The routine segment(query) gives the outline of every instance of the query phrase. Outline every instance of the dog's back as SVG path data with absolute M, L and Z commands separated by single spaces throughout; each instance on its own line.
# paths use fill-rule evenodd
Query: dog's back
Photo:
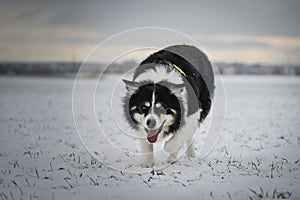
M 200 117 L 200 122 L 203 121 L 209 112 L 211 107 L 211 102 L 214 92 L 214 76 L 212 66 L 206 55 L 194 46 L 182 45 L 174 45 L 161 50 L 151 55 L 142 62 L 139 67 L 135 72 L 133 79 L 137 77 L 147 69 L 152 67 L 154 68 L 156 64 L 171 65 L 184 76 L 184 80 L 186 84 L 192 86 L 187 88 L 188 96 L 196 96 L 197 102 L 188 102 L 188 115 L 192 114 L 198 111 L 200 107 L 202 110 Z M 191 100 L 196 98 L 190 98 Z

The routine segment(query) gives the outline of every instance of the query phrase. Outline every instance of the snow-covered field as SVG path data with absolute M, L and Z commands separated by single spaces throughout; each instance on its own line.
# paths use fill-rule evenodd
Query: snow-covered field
M 89 154 L 81 142 L 78 135 L 74 124 L 72 112 L 72 91 L 74 79 L 68 78 L 4 77 L 0 78 L 0 199 L 177 199 L 300 199 L 300 105 L 300 79 L 295 77 L 239 76 L 223 76 L 226 92 L 227 112 L 221 137 L 212 152 L 205 158 L 186 159 L 183 155 L 178 162 L 161 170 L 156 170 L 146 173 L 130 173 L 109 168 L 103 165 Z M 114 76 L 104 78 L 108 85 Z M 91 80 L 85 79 L 87 86 Z

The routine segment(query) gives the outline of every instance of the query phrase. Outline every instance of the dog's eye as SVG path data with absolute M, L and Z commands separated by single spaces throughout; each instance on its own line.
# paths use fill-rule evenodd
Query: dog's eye
M 139 110 L 142 112 L 148 110 L 150 108 L 145 106 L 146 105 L 141 105 L 140 107 L 139 105 Z
M 167 108 L 166 111 L 167 116 L 168 115 L 171 114 L 175 114 L 177 112 L 171 108 Z
M 136 109 L 138 113 L 142 114 L 143 112 L 142 106 L 137 106 L 137 109 Z

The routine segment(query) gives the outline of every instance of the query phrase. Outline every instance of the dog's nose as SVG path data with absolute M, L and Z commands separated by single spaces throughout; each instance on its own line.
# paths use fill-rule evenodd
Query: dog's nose
M 155 119 L 151 118 L 147 120 L 146 123 L 149 129 L 153 129 L 155 127 L 156 123 Z

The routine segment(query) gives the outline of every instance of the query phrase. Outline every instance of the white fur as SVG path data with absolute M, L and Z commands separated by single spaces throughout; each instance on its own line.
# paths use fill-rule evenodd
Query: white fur
M 167 140 L 164 145 L 164 150 L 169 153 L 169 157 L 167 158 L 167 162 L 171 164 L 172 163 L 176 162 L 178 153 L 182 148 L 187 147 L 186 155 L 189 157 L 195 157 L 195 154 L 193 144 L 193 139 L 197 128 L 199 113 L 197 112 L 187 117 L 186 120 L 185 125 L 182 127 Z M 148 168 L 153 166 L 154 164 L 153 148 L 153 144 L 148 143 L 146 139 L 140 139 L 140 142 L 144 156 L 143 160 L 140 166 L 143 167 Z M 162 141 L 162 136 L 160 133 L 159 141 Z M 140 130 L 140 134 L 144 134 L 144 130 Z
M 140 139 L 140 143 L 142 148 L 142 151 L 144 155 L 143 161 L 141 162 L 140 166 L 144 168 L 151 168 L 154 164 L 154 158 L 153 149 L 153 145 L 148 143 L 149 142 L 145 140 L 147 139 Z
M 199 113 L 197 112 L 193 114 L 187 117 L 186 116 L 185 125 L 178 130 L 165 144 L 164 146 L 164 150 L 170 154 L 169 158 L 168 158 L 167 162 L 172 163 L 176 161 L 178 152 L 185 146 L 188 148 L 186 153 L 188 157 L 195 157 L 194 149 L 193 146 L 192 142 L 193 142 L 194 135 L 198 126 Z
M 169 72 L 167 72 L 167 70 L 165 66 L 161 65 L 157 65 L 155 68 L 155 70 L 151 69 L 146 70 L 146 71 L 138 76 L 135 80 L 137 82 L 150 80 L 154 82 L 155 83 L 157 83 L 163 80 L 167 80 L 168 82 L 178 84 L 182 84 L 183 82 L 181 77 L 182 75 L 174 69 Z
M 155 68 L 155 70 L 151 69 L 146 70 L 146 71 L 138 76 L 135 80 L 137 82 L 145 81 L 149 81 L 149 80 L 155 83 L 166 80 L 167 81 L 174 84 L 183 84 L 182 75 L 175 69 L 172 70 L 168 72 L 165 66 L 163 65 L 156 65 Z M 184 110 L 187 110 L 187 99 L 185 98 L 187 94 L 187 92 L 185 88 L 183 90 L 179 92 L 177 90 L 175 93 L 176 96 L 183 99 L 183 102 Z
M 194 148 L 192 142 L 197 128 L 200 111 L 193 114 L 187 117 L 187 108 L 186 89 L 184 88 L 181 92 L 176 91 L 175 95 L 183 99 L 184 111 L 185 119 L 184 126 L 180 127 L 179 130 L 170 137 L 168 137 L 164 145 L 164 150 L 170 154 L 166 162 L 172 163 L 177 160 L 177 156 L 179 151 L 186 146 L 187 150 L 186 155 L 189 157 L 195 157 Z M 138 76 L 135 80 L 136 82 L 145 81 L 151 80 L 155 83 L 166 80 L 171 83 L 178 84 L 183 84 L 182 75 L 178 71 L 174 69 L 167 73 L 166 67 L 161 65 L 156 65 L 155 70 L 151 69 L 146 70 L 146 71 Z M 140 140 L 143 153 L 144 153 L 144 158 L 141 164 L 141 167 L 152 167 L 154 163 L 153 149 L 153 145 L 148 142 L 146 138 L 147 134 L 142 126 L 139 132 L 138 130 L 139 137 L 145 138 Z M 141 124 L 146 128 L 146 120 L 150 117 L 156 118 L 158 127 L 160 126 L 164 119 L 160 119 L 152 113 L 143 119 L 139 116 L 135 116 L 142 120 Z M 162 131 L 158 137 L 158 142 L 163 141 Z M 154 100 L 155 98 L 153 93 L 152 102 L 152 107 L 161 105 L 154 105 Z M 166 119 L 169 120 L 168 117 L 166 114 Z

